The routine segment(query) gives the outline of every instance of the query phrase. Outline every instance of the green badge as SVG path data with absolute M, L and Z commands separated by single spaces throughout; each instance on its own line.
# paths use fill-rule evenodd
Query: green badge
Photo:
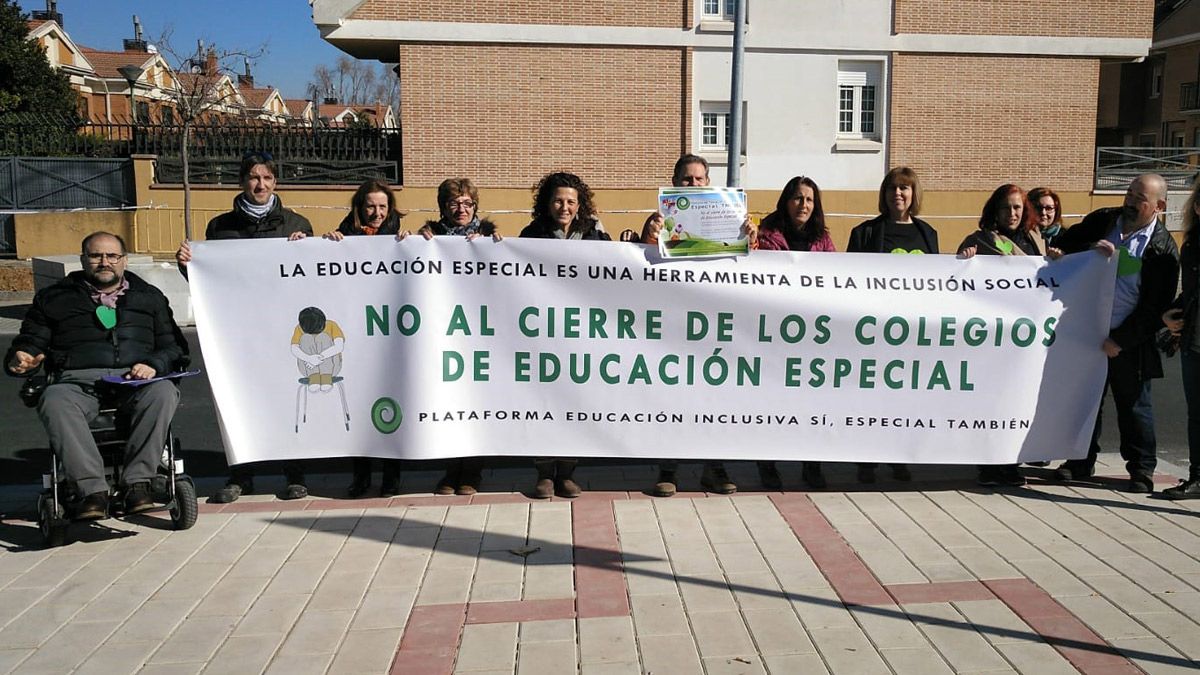
M 1118 264 L 1117 275 L 1121 277 L 1134 275 L 1140 273 L 1142 266 L 1142 259 L 1132 256 L 1127 247 L 1122 247 L 1118 249 Z
M 917 250 L 918 249 L 910 250 L 906 250 L 902 248 L 898 247 L 890 251 L 891 254 L 908 254 L 923 255 L 925 251 Z
M 1014 245 L 1012 241 L 1001 239 L 996 240 L 996 248 L 1004 255 L 1010 255 L 1013 253 Z
M 104 305 L 100 305 L 96 307 L 95 312 L 100 322 L 104 328 L 109 329 L 114 328 L 117 322 L 117 316 L 116 309 L 108 307 Z

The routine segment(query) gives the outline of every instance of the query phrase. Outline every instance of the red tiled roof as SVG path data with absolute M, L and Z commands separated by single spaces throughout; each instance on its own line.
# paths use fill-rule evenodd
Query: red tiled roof
M 80 51 L 94 69 L 97 75 L 104 78 L 111 78 L 124 79 L 119 70 L 122 66 L 131 65 L 145 68 L 156 56 L 145 52 L 133 51 L 126 51 L 116 52 L 97 50 L 80 46 Z
M 26 22 L 29 31 L 32 31 L 43 24 L 47 22 L 47 20 L 39 19 L 31 19 Z
M 263 108 L 275 89 L 270 87 L 260 88 L 256 88 L 241 86 L 239 90 L 245 100 L 247 108 Z
M 311 101 L 307 99 L 284 99 L 285 106 L 287 107 L 290 114 L 294 116 L 298 116 L 302 114 Z

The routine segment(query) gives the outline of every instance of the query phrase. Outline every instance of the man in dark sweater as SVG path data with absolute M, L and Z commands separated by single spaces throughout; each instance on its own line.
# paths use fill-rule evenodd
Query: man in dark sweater
M 1109 335 L 1101 345 L 1108 359 L 1107 389 L 1112 392 L 1120 434 L 1120 450 L 1130 476 L 1129 491 L 1149 494 L 1153 490 L 1152 476 L 1156 466 L 1156 444 L 1151 397 L 1151 380 L 1164 376 L 1154 337 L 1162 325 L 1161 316 L 1172 305 L 1179 275 L 1179 250 L 1158 216 L 1166 210 L 1167 187 L 1163 177 L 1145 173 L 1130 184 L 1122 207 L 1096 210 L 1066 232 L 1057 245 L 1067 254 L 1098 246 L 1118 255 L 1118 267 Z M 1100 418 L 1098 413 L 1088 458 L 1067 461 L 1056 470 L 1057 479 L 1068 480 L 1091 477 L 1099 450 Z
M 121 237 L 99 231 L 83 239 L 81 261 L 83 269 L 38 292 L 5 359 L 7 373 L 16 376 L 30 375 L 45 364 L 50 383 L 43 392 L 37 408 L 53 450 L 62 462 L 68 480 L 73 481 L 82 497 L 74 513 L 77 519 L 99 519 L 108 516 L 109 489 L 99 451 L 88 425 L 99 413 L 100 393 L 105 386 L 130 420 L 122 482 L 126 515 L 154 508 L 149 483 L 156 472 L 178 400 L 178 390 L 172 381 L 163 380 L 139 386 L 104 385 L 102 378 L 113 375 L 128 380 L 150 380 L 185 364 L 188 346 L 176 324 L 163 292 L 126 270 L 126 248 Z

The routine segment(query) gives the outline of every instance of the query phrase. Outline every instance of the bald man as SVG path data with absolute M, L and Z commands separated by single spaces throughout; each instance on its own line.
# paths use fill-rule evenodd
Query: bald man
M 1148 493 L 1153 491 L 1152 475 L 1156 467 L 1156 444 L 1151 397 L 1151 380 L 1163 376 L 1161 359 L 1154 338 L 1162 323 L 1161 316 L 1171 305 L 1176 291 L 1179 272 L 1179 254 L 1177 246 L 1159 218 L 1167 206 L 1167 184 L 1160 175 L 1144 174 L 1132 180 L 1121 207 L 1096 210 L 1064 234 L 1059 245 L 1066 254 L 1094 247 L 1113 251 L 1120 257 L 1117 275 L 1109 334 L 1100 347 L 1108 358 L 1106 390 L 1112 393 L 1120 435 L 1120 450 L 1130 477 L 1129 492 Z M 1055 470 L 1059 480 L 1076 480 L 1093 476 L 1102 420 L 1098 413 L 1088 457 L 1080 460 L 1069 460 Z

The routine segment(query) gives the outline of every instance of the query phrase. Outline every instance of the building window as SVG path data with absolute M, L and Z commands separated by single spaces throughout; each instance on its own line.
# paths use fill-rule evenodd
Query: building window
M 1152 65 L 1151 69 L 1150 88 L 1150 97 L 1157 97 L 1161 95 L 1163 84 L 1163 61 L 1155 61 Z
M 1193 141 L 1192 148 L 1200 148 L 1200 127 L 1197 127 L 1193 133 Z
M 148 102 L 144 101 L 136 101 L 136 121 L 139 123 L 150 123 L 150 106 Z
M 711 153 L 727 152 L 732 131 L 730 109 L 729 102 L 700 102 L 700 152 Z M 742 155 L 746 153 L 745 132 L 747 124 L 746 109 L 743 104 L 742 125 L 742 141 L 741 145 Z
M 726 21 L 734 21 L 735 7 L 736 0 L 703 0 L 703 17 L 705 20 Z
M 872 62 L 841 61 L 838 68 L 838 138 L 879 140 L 878 108 L 878 94 L 881 75 L 881 62 Z

